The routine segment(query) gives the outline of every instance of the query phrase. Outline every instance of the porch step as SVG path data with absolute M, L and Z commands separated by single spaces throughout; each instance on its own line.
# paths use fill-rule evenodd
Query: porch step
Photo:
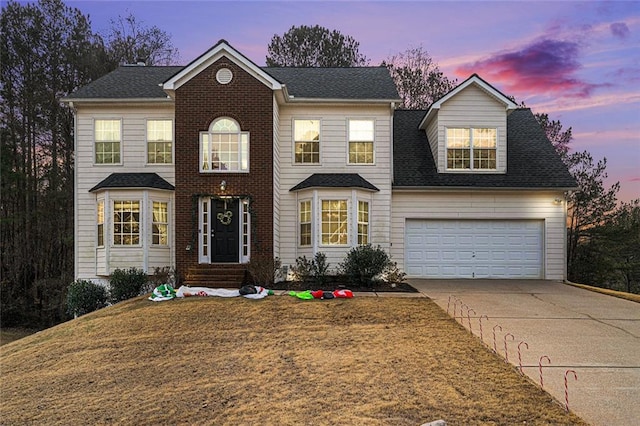
M 189 268 L 188 272 L 185 278 L 185 285 L 196 287 L 223 288 L 240 288 L 245 280 L 245 273 L 246 269 L 245 265 L 227 265 L 213 264 L 211 265 L 201 265 Z

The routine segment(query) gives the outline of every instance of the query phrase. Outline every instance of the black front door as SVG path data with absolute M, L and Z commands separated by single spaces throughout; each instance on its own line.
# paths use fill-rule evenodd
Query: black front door
M 213 210 L 212 208 L 211 227 L 212 233 L 211 237 L 212 255 L 211 261 L 215 263 L 222 263 L 226 262 L 235 263 L 239 262 L 239 237 L 240 225 L 239 202 L 236 198 L 235 200 L 212 200 Z

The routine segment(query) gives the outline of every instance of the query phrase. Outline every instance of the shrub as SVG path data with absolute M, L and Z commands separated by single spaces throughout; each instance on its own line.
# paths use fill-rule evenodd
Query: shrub
M 397 262 L 392 262 L 390 261 L 385 268 L 382 274 L 384 281 L 391 283 L 397 284 L 402 283 L 405 279 L 407 273 L 400 271 L 397 265 Z
M 296 280 L 307 283 L 311 283 L 312 282 L 322 287 L 327 282 L 329 265 L 326 261 L 326 254 L 319 252 L 315 254 L 314 258 L 310 260 L 303 256 L 296 258 L 296 266 L 290 266 Z
M 175 288 L 179 287 L 181 283 L 181 277 L 176 269 L 168 266 L 158 267 L 154 268 L 154 273 L 148 278 L 150 287 L 152 290 L 161 285 L 168 284 Z
M 388 255 L 380 246 L 374 248 L 370 245 L 363 245 L 351 249 L 348 253 L 345 259 L 340 266 L 343 274 L 345 274 L 353 285 L 367 286 L 372 288 L 374 286 L 373 277 L 382 273 L 391 261 Z
M 329 269 L 329 263 L 326 262 L 326 255 L 321 252 L 317 252 L 311 264 L 311 273 L 313 277 L 316 284 L 322 286 L 326 283 L 328 278 L 327 273 Z
M 70 284 L 67 290 L 67 295 L 66 302 L 68 314 L 75 317 L 100 309 L 106 306 L 108 298 L 107 291 L 105 287 L 87 280 L 77 280 Z
M 273 258 L 261 255 L 252 256 L 252 257 L 247 267 L 255 285 L 259 285 L 268 287 L 273 284 L 276 271 L 281 268 L 281 262 L 279 258 Z
M 132 267 L 128 270 L 117 269 L 111 274 L 109 286 L 110 292 L 110 298 L 113 304 L 115 303 L 135 297 L 149 291 L 149 281 L 147 275 L 143 270 Z
M 305 256 L 301 256 L 296 259 L 296 266 L 291 266 L 291 270 L 294 275 L 295 280 L 303 282 L 309 282 L 312 275 L 313 260 L 308 260 Z

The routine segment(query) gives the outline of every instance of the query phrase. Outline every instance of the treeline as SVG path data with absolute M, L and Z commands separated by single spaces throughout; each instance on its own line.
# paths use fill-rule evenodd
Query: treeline
M 73 277 L 74 214 L 73 209 L 74 145 L 73 112 L 59 102 L 61 98 L 124 63 L 144 62 L 148 65 L 175 64 L 179 56 L 168 34 L 156 27 L 145 27 L 131 15 L 112 19 L 111 28 L 105 35 L 93 32 L 89 19 L 77 9 L 68 7 L 60 0 L 41 0 L 36 3 L 22 4 L 11 1 L 3 7 L 0 22 L 0 197 L 0 325 L 42 327 L 65 320 L 65 292 Z M 563 130 L 560 122 L 550 120 L 546 114 L 536 114 L 541 125 L 578 182 L 579 189 L 568 195 L 568 274 L 572 281 L 640 293 L 640 200 L 617 206 L 618 185 L 605 189 L 606 159 L 595 163 L 588 152 L 571 153 L 571 129 Z M 275 35 L 268 47 L 267 63 L 272 66 L 360 66 L 370 61 L 359 52 L 359 44 L 351 37 L 320 27 L 295 26 L 282 36 Z M 389 68 L 403 101 L 401 107 L 425 108 L 456 85 L 456 81 L 447 79 L 425 50 L 420 46 L 392 56 L 382 63 Z
M 121 63 L 130 63 L 142 60 L 150 64 L 168 63 L 178 56 L 168 36 L 156 27 L 145 28 L 131 16 L 112 19 L 112 29 L 106 34 L 94 33 L 88 18 L 77 9 L 68 7 L 60 0 L 42 0 L 32 4 L 21 4 L 11 1 L 3 7 L 0 19 L 0 190 L 1 197 L 0 220 L 0 325 L 45 326 L 64 320 L 64 300 L 66 288 L 73 279 L 74 210 L 73 205 L 74 153 L 73 112 L 59 102 L 61 98 L 114 69 Z

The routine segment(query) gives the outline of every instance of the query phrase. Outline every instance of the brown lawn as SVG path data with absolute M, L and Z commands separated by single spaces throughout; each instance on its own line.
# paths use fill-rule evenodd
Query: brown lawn
M 244 299 L 194 298 L 156 303 L 137 298 L 60 325 L 0 347 L 1 384 L 0 417 L 2 424 L 140 424 L 381 425 L 416 425 L 443 418 L 449 425 L 490 424 L 585 424 L 479 342 L 428 299 L 358 297 L 349 300 L 301 301 L 288 296 L 272 296 L 258 301 Z

